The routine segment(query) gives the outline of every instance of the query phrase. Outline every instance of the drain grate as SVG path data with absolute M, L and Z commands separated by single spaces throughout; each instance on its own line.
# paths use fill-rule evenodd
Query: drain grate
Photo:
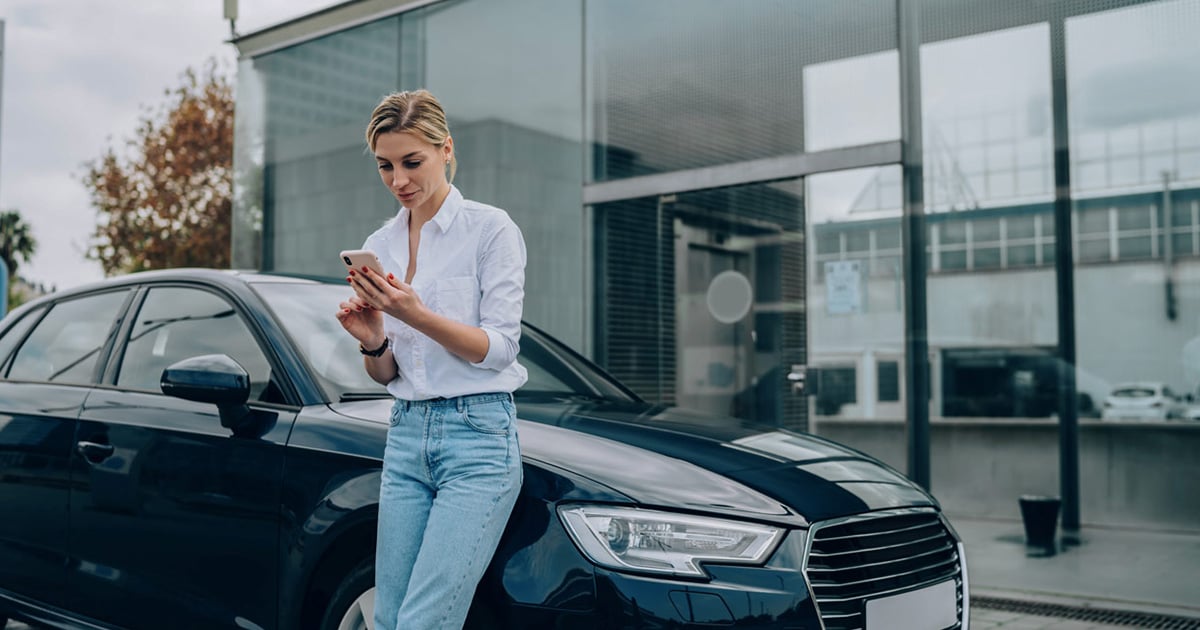
M 1200 618 L 1196 618 L 1141 612 L 1113 610 L 989 597 L 977 597 L 970 598 L 971 606 L 981 608 L 1041 616 L 1150 629 L 1167 630 L 1200 630 Z

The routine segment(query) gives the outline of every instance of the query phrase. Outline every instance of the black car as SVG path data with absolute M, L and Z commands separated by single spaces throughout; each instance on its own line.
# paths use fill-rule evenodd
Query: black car
M 208 270 L 139 273 L 47 296 L 16 309 L 0 325 L 0 615 L 60 628 L 362 628 L 371 626 L 374 542 L 381 461 L 391 400 L 363 371 L 355 344 L 333 317 L 338 303 L 349 294 L 346 285 L 304 278 Z M 863 454 L 822 439 L 742 420 L 710 417 L 646 403 L 581 356 L 532 326 L 525 327 L 520 356 L 530 380 L 516 395 L 525 482 L 507 529 L 473 600 L 470 628 L 893 628 L 966 628 L 968 615 L 967 577 L 962 545 L 933 499 L 894 470 Z

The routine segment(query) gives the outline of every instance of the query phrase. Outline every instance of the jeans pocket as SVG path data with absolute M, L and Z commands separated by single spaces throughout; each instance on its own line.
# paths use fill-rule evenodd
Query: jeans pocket
M 511 425 L 511 419 L 510 408 L 502 401 L 498 400 L 484 403 L 469 404 L 464 407 L 463 416 L 465 423 L 476 432 L 495 435 L 502 435 L 507 434 Z
M 401 423 L 400 422 L 404 411 L 403 403 L 398 400 L 393 404 L 389 418 L 389 426 L 394 427 Z

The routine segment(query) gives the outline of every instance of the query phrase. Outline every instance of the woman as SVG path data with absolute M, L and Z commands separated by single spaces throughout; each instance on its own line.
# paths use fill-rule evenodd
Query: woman
M 366 371 L 395 397 L 383 464 L 376 559 L 375 627 L 380 630 L 462 628 L 477 584 L 493 554 L 523 481 L 511 392 L 526 382 L 526 371 L 517 362 L 526 254 L 522 233 L 503 210 L 464 199 L 451 182 L 456 169 L 454 146 L 441 105 L 427 90 L 390 94 L 375 108 L 366 131 L 367 144 L 375 158 L 384 184 L 401 205 L 398 215 L 366 239 L 364 247 L 379 256 L 386 278 L 364 267 L 349 272 L 355 295 L 341 304 L 337 316 L 344 328 L 359 341 Z

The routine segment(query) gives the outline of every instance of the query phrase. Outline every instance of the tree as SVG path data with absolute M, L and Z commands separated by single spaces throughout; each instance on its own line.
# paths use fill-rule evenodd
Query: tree
M 36 241 L 33 237 L 29 226 L 22 218 L 18 210 L 0 212 L 0 256 L 8 267 L 9 280 L 17 277 L 17 270 L 20 262 L 30 262 L 37 245 Z
M 122 160 L 110 146 L 98 159 L 84 164 L 88 171 L 82 179 L 99 216 L 87 256 L 100 262 L 105 275 L 182 266 L 228 267 L 230 263 L 234 110 L 233 89 L 228 77 L 218 71 L 216 60 L 210 60 L 200 76 L 191 67 L 183 74 L 181 86 L 163 92 L 169 101 L 155 113 L 143 114 L 134 138 L 126 142 L 132 158 Z

